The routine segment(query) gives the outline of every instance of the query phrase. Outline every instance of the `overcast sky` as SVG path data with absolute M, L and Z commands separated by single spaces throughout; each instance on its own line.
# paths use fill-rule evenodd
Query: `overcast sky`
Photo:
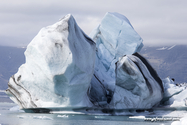
M 77 21 L 78 25 L 82 28 L 85 33 L 89 35 L 93 28 L 94 28 L 99 24 L 106 12 L 117 12 L 126 16 L 130 21 L 134 28 L 143 39 L 144 41 L 144 45 L 166 45 L 183 44 L 187 44 L 187 0 L 91 0 L 50 0 L 0 0 L 0 45 L 17 46 L 26 46 L 34 37 L 38 33 L 41 28 L 52 24 L 56 22 L 61 18 L 67 14 L 71 13 Z

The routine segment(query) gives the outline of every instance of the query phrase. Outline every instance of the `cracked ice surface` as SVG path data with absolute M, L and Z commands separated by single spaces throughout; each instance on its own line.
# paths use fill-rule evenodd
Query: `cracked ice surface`
M 87 90 L 90 85 L 91 79 L 93 75 L 94 70 L 95 54 L 95 44 L 79 27 L 74 19 L 72 15 L 68 14 L 58 22 L 50 26 L 42 28 L 35 38 L 31 41 L 27 48 L 25 52 L 26 59 L 26 63 L 21 66 L 16 74 L 11 77 L 8 84 L 9 88 L 5 91 L 15 103 L 16 102 L 21 108 L 51 107 L 66 106 L 90 106 L 91 104 L 87 96 Z
M 121 57 L 125 55 L 130 55 L 136 52 L 139 52 L 143 46 L 141 37 L 139 36 L 130 23 L 128 19 L 124 16 L 120 14 L 116 13 L 112 13 L 108 12 L 104 17 L 100 25 L 94 30 L 92 32 L 89 36 L 96 42 L 96 58 L 94 75 L 92 79 L 90 92 L 90 98 L 92 102 L 98 102 L 94 104 L 99 105 L 105 105 L 110 102 L 112 97 L 114 93 L 116 80 L 115 77 L 116 76 L 115 71 L 115 64 L 118 60 L 120 56 Z M 96 94 L 100 96 L 97 97 L 93 96 Z

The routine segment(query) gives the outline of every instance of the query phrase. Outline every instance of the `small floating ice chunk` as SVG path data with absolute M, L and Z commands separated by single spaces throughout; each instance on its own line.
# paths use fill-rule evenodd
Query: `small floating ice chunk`
M 48 120 L 52 120 L 54 119 L 46 116 L 33 116 L 33 119 L 37 119 Z
M 145 119 L 145 116 L 131 116 L 128 118 L 139 119 Z
M 66 115 L 59 115 L 56 117 L 60 117 L 67 118 L 70 116 Z

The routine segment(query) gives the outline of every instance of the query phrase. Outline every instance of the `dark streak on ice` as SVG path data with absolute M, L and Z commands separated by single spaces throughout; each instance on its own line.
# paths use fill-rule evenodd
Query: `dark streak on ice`
M 58 47 L 62 48 L 63 46 L 63 45 L 59 43 L 55 43 L 55 47 L 60 48 Z
M 17 101 L 18 100 L 22 106 L 23 107 L 25 108 L 26 107 L 22 105 L 25 105 L 21 102 L 22 101 L 17 98 L 17 97 L 18 96 L 21 97 L 21 96 L 20 92 L 15 89 L 9 82 L 8 85 L 9 89 L 6 90 L 9 91 L 11 94 L 12 92 L 12 95 L 14 95 L 15 98 L 16 97 Z M 32 101 L 31 94 L 24 88 L 16 82 L 14 75 L 10 78 L 12 78 L 15 84 L 24 90 L 25 90 L 26 94 L 27 92 L 30 98 L 31 102 L 31 104 L 34 106 L 32 107 L 37 107 L 35 103 Z M 16 94 L 13 94 L 12 90 L 11 92 L 11 89 L 14 90 L 17 95 L 17 96 L 16 96 L 15 95 Z M 21 74 L 17 79 L 18 82 L 21 78 Z
M 19 78 L 18 76 L 17 81 L 20 81 L 21 77 L 21 75 L 19 75 Z
M 106 90 L 105 94 L 106 92 L 107 103 L 109 104 L 111 102 L 113 94 L 110 90 L 107 89 L 107 91 L 104 85 L 102 83 L 95 75 L 94 73 L 94 77 L 97 79 L 104 89 L 105 90 Z
M 155 79 L 160 86 L 162 90 L 162 92 L 164 92 L 163 83 L 162 85 L 162 80 L 161 80 L 156 72 L 144 57 L 143 57 L 138 53 L 134 53 L 133 55 L 137 57 L 145 64 L 153 78 Z
M 129 69 L 128 67 L 127 69 L 126 63 L 123 63 L 122 68 L 124 71 L 130 75 L 134 76 L 135 75 L 136 75 L 134 71 Z
M 7 91 L 10 93 L 16 98 L 17 101 L 20 103 L 21 106 L 23 107 L 23 104 L 11 90 L 15 91 L 18 94 L 18 92 L 16 91 L 17 90 L 12 87 L 11 85 L 9 85 L 9 83 L 8 83 L 8 86 L 9 88 L 6 91 Z M 12 89 L 10 90 L 10 89 Z
M 106 88 L 105 87 L 102 83 L 96 76 L 95 73 L 93 77 L 99 82 L 97 83 L 91 83 L 94 84 L 99 84 L 95 86 L 100 86 L 101 89 L 103 89 L 99 92 L 103 93 L 104 98 L 95 97 L 94 95 L 96 94 L 94 94 L 95 92 L 98 93 L 94 90 L 91 90 L 95 88 L 91 87 L 90 87 L 87 92 L 87 93 L 89 97 L 91 102 L 96 106 L 102 107 L 107 103 L 109 104 L 111 101 L 113 96 L 113 92 L 110 90 L 109 90 Z M 101 102 L 106 102 L 106 103 L 101 104 L 103 103 Z
M 136 65 L 140 71 L 144 78 L 146 82 L 146 84 L 151 94 L 153 93 L 153 89 L 152 89 L 151 85 L 148 80 L 145 76 L 141 69 L 137 63 L 133 61 Z

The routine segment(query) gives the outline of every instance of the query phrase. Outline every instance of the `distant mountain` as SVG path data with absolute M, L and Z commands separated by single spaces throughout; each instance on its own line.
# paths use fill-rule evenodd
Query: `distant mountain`
M 156 47 L 152 47 L 144 46 L 142 49 L 140 53 L 146 58 L 155 69 L 156 70 L 158 74 L 162 79 L 167 77 L 168 76 L 172 77 L 170 78 L 175 78 L 176 82 L 187 82 L 187 46 L 181 45 L 176 45 L 176 46 Z M 11 47 L 0 46 L 0 90 L 4 90 L 8 88 L 7 84 L 10 77 L 15 74 L 20 66 L 24 63 L 25 63 L 25 58 L 24 54 L 25 48 L 21 48 Z
M 187 82 L 187 46 L 185 45 L 173 45 L 175 46 L 157 47 L 143 47 L 140 53 L 147 59 L 156 70 L 158 74 L 162 79 L 168 76 L 170 76 L 170 78 L 174 78 L 175 80 L 175 82 Z
M 9 47 L 4 46 L 0 46 L 0 90 L 4 90 L 8 88 L 7 84 L 9 79 L 12 75 L 16 73 L 20 65 L 24 63 L 25 62 L 25 58 L 24 54 L 25 48 Z

